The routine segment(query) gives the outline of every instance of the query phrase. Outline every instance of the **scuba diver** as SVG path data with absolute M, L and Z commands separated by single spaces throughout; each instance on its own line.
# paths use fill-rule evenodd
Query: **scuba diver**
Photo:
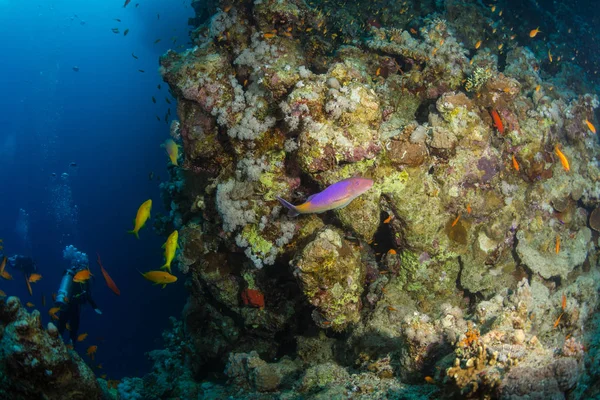
M 23 272 L 27 278 L 29 276 L 33 273 L 37 271 L 37 267 L 35 262 L 32 257 L 27 256 L 19 255 L 15 255 L 7 259 L 8 262 L 11 267 L 19 270 Z
M 56 304 L 60 309 L 58 328 L 61 337 L 68 322 L 70 326 L 70 342 L 74 345 L 77 340 L 80 318 L 81 307 L 86 303 L 89 303 L 97 314 L 102 314 L 91 295 L 91 285 L 89 279 L 82 282 L 74 282 L 73 279 L 76 273 L 84 269 L 83 266 L 74 265 L 65 271 L 56 298 Z

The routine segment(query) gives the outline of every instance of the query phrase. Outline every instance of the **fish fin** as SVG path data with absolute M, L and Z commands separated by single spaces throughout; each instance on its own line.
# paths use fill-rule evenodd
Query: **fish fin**
M 165 243 L 160 247 L 164 249 L 165 247 L 166 249 L 166 243 Z
M 315 195 L 315 194 L 308 196 L 307 201 L 306 199 L 307 202 L 311 200 Z
M 166 284 L 163 284 L 162 287 L 163 290 L 166 286 Z
M 299 213 L 296 207 L 282 198 L 277 196 L 276 195 L 277 200 L 286 208 L 289 210 L 289 216 L 293 217 L 299 215 Z
M 159 268 L 162 270 L 163 270 L 163 269 L 168 271 L 170 273 L 171 268 L 170 267 L 168 264 L 165 264 Z
M 135 235 L 136 238 L 139 239 L 139 236 L 137 231 L 133 230 L 129 231 L 127 231 L 127 233 Z

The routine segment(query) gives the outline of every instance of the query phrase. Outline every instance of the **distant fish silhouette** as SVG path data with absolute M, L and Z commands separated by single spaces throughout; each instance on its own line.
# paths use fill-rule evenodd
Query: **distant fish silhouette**
M 74 66 L 72 67 L 73 71 L 78 72 L 79 72 L 80 68 L 78 66 Z
M 125 2 L 123 8 L 124 8 L 129 4 L 131 0 L 125 0 Z

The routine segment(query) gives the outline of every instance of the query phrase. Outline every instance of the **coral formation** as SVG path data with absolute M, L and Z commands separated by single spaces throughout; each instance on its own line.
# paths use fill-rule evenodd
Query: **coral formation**
M 23 400 L 36 398 L 55 399 L 102 399 L 103 394 L 93 372 L 79 356 L 76 352 L 67 348 L 60 337 L 57 329 L 51 321 L 45 329 L 42 325 L 39 311 L 35 310 L 30 313 L 24 308 L 17 297 L 9 297 L 0 301 L 0 398 Z
M 496 14 L 483 4 L 458 2 L 328 2 L 317 4 L 295 0 L 222 2 L 213 14 L 198 11 L 193 48 L 161 56 L 161 74 L 178 100 L 178 121 L 170 131 L 183 141 L 184 163 L 171 169 L 171 181 L 161 185 L 170 220 L 181 232 L 179 266 L 188 276 L 189 300 L 175 329 L 180 344 L 167 340 L 165 353 L 152 353 L 156 369 L 142 380 L 125 380 L 118 389 L 123 395 L 166 396 L 237 396 L 257 394 L 258 398 L 517 398 L 521 396 L 563 398 L 569 393 L 597 393 L 597 361 L 587 355 L 591 319 L 598 306 L 599 155 L 600 147 L 585 121 L 594 123 L 599 102 L 584 74 L 565 59 L 560 70 L 546 61 L 546 50 L 518 39 L 529 36 L 520 23 L 511 39 L 508 26 L 513 17 L 494 21 Z M 354 176 L 371 178 L 374 187 L 344 207 L 331 212 L 290 217 L 283 211 L 277 196 L 298 205 L 332 184 Z M 224 371 L 228 386 L 199 380 Z M 167 363 L 168 357 L 182 361 L 178 367 Z

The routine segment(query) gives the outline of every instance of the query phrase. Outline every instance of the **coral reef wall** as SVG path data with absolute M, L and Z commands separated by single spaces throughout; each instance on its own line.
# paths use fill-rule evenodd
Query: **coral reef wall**
M 195 46 L 180 53 L 170 51 L 160 59 L 160 72 L 178 101 L 178 120 L 170 127 L 173 139 L 182 143 L 185 161 L 161 187 L 170 212 L 168 222 L 179 230 L 182 249 L 177 259 L 191 293 L 180 323 L 175 320 L 164 351 L 153 354 L 155 373 L 121 383 L 123 396 L 142 391 L 144 398 L 184 397 L 186 392 L 218 397 L 227 393 L 301 393 L 305 396 L 443 397 L 514 398 L 524 395 L 565 399 L 566 393 L 597 394 L 597 361 L 588 358 L 592 338 L 584 336 L 599 302 L 598 235 L 600 217 L 592 218 L 600 200 L 599 141 L 588 125 L 596 122 L 597 97 L 582 71 L 565 60 L 560 71 L 546 66 L 538 47 L 513 34 L 494 8 L 449 0 L 441 2 L 328 2 L 320 4 L 298 0 L 219 1 L 214 13 L 198 10 L 198 26 L 191 35 Z M 372 179 L 375 186 L 345 207 L 322 214 L 289 217 L 276 197 L 298 204 L 332 184 L 357 175 Z M 202 380 L 224 371 L 228 386 Z

